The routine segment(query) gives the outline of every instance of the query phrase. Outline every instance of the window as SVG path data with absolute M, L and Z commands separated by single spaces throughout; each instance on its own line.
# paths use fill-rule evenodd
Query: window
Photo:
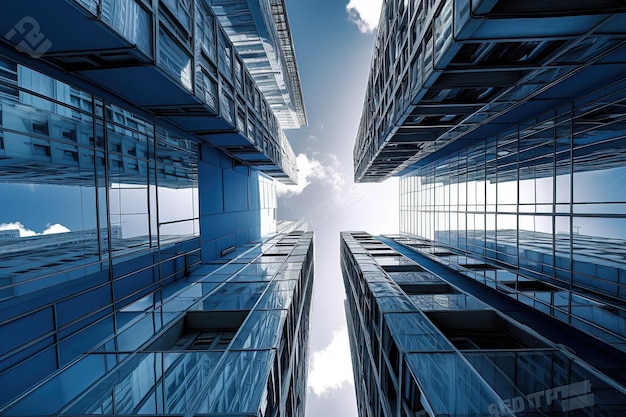
M 33 147 L 33 151 L 34 155 L 48 156 L 48 158 L 51 154 L 50 146 L 49 146 L 34 144 Z
M 408 295 L 433 294 L 456 294 L 460 293 L 448 284 L 442 281 L 431 281 L 429 282 L 405 283 L 399 283 L 402 290 Z
M 462 267 L 471 270 L 476 271 L 495 270 L 500 269 L 497 267 L 489 264 L 483 263 L 468 263 L 466 264 L 460 264 L 458 265 Z
M 73 161 L 77 162 L 78 160 L 78 154 L 76 151 L 64 150 L 64 159 Z
M 517 349 L 546 347 L 545 343 L 512 324 L 493 311 L 487 310 L 478 310 L 474 311 L 461 311 L 427 312 L 426 314 L 431 321 L 457 349 L 464 350 L 491 349 Z
M 531 280 L 527 281 L 519 281 L 503 282 L 502 284 L 510 288 L 515 289 L 521 292 L 527 292 L 525 291 L 534 292 L 538 291 L 547 292 L 553 292 L 557 291 L 557 288 L 537 280 Z
M 183 350 L 187 351 L 210 350 L 226 350 L 235 336 L 248 315 L 249 311 L 191 311 L 164 332 L 158 335 L 155 339 L 145 350 L 150 351 L 174 351 Z
M 45 135 L 49 134 L 48 126 L 47 122 L 32 122 L 32 129 L 33 133 L 37 133 Z
M 70 130 L 72 131 L 62 131 L 62 135 L 64 139 L 70 140 L 75 142 L 76 140 L 76 131 L 74 130 Z
M 204 331 L 188 333 L 183 334 L 177 342 L 172 348 L 172 350 L 225 350 L 229 345 L 236 333 L 237 329 L 227 329 L 229 330 L 215 331 Z
M 17 64 L 11 61 L 0 58 L 0 93 L 5 95 L 15 97 L 19 97 L 19 93 L 17 87 Z

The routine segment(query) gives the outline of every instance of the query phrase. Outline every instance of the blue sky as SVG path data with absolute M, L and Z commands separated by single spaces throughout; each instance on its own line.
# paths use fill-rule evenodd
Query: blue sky
M 307 417 L 357 416 L 353 389 L 343 302 L 345 295 L 339 264 L 339 231 L 344 230 L 364 230 L 374 233 L 395 233 L 398 229 L 398 184 L 395 179 L 381 184 L 353 184 L 352 150 L 359 124 L 375 36 L 371 31 L 378 19 L 381 0 L 352 0 L 348 9 L 349 1 L 323 0 L 308 2 L 297 0 L 286 0 L 309 123 L 307 127 L 286 132 L 297 155 L 300 172 L 300 186 L 291 188 L 280 187 L 278 218 L 287 219 L 306 218 L 315 232 L 316 270 L 310 346 L 309 393 L 307 401 Z

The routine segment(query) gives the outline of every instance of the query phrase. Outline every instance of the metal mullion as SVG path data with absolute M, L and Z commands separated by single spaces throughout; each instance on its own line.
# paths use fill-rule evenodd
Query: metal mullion
M 569 264 L 569 291 L 571 296 L 573 285 L 573 272 L 574 268 L 573 261 L 573 249 L 574 245 L 573 232 L 573 227 L 574 219 L 573 215 L 574 209 L 573 205 L 574 197 L 574 138 L 573 140 L 574 133 L 573 118 L 571 117 L 573 114 L 573 109 L 572 107 L 570 117 L 570 134 L 569 136 L 570 140 L 569 144 L 570 148 L 569 153 L 570 160 L 569 164 L 570 168 L 569 194 L 569 257 L 570 255 Z M 571 325 L 572 319 L 572 299 L 570 295 L 570 302 L 568 304 L 568 321 Z
M 105 192 L 106 221 L 107 223 L 106 227 L 107 239 L 108 262 L 109 274 L 108 272 L 110 293 L 111 299 L 111 304 L 113 312 L 113 324 L 114 334 L 117 335 L 117 317 L 116 300 L 113 282 L 113 249 L 112 244 L 111 221 L 109 175 L 110 177 L 109 162 L 109 146 L 107 124 L 107 104 L 106 100 L 102 99 L 102 112 L 103 132 L 104 168 Z M 115 339 L 116 350 L 118 348 L 117 343 L 117 336 Z M 94 137 L 94 144 L 96 140 L 96 137 Z M 96 120 L 94 116 L 94 124 Z
M 520 126 L 518 123 L 517 127 L 516 150 L 516 253 L 516 266 L 519 270 L 520 264 L 520 159 L 519 161 L 520 153 Z

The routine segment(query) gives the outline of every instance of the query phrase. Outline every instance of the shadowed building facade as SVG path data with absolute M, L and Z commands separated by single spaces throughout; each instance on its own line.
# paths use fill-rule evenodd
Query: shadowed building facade
M 155 414 L 303 415 L 306 384 L 306 350 L 312 276 L 312 235 L 302 225 L 283 223 L 277 232 L 275 180 L 293 184 L 297 176 L 295 157 L 278 119 L 207 1 L 59 1 L 6 2 L 0 17 L 0 233 L 0 415 Z

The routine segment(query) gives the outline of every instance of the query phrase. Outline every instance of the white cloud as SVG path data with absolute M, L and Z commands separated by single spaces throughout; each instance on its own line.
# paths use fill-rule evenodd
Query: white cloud
M 321 350 L 313 353 L 309 367 L 308 386 L 316 396 L 321 397 L 341 388 L 346 383 L 354 385 L 347 328 L 345 327 L 340 330 L 333 333 L 333 338 L 328 346 Z
M 345 181 L 339 171 L 339 162 L 337 156 L 333 154 L 317 155 L 323 157 L 321 161 L 312 157 L 310 158 L 305 154 L 300 153 L 297 157 L 298 177 L 298 185 L 285 185 L 279 182 L 276 183 L 278 196 L 288 196 L 302 193 L 305 188 L 313 182 L 316 181 L 324 185 L 331 187 L 333 194 L 340 194 Z
M 0 224 L 0 231 L 9 230 L 13 230 L 17 229 L 20 233 L 20 237 L 35 236 L 37 233 L 29 229 L 25 228 L 23 224 L 20 222 L 12 222 L 10 223 L 4 223 Z
M 65 233 L 70 232 L 70 229 L 58 223 L 52 225 L 48 224 L 46 226 L 48 227 L 40 234 L 45 235 L 50 234 Z
M 382 7 L 383 0 L 350 0 L 346 7 L 350 20 L 354 22 L 362 33 L 373 33 L 377 26 L 379 21 L 380 14 Z
M 32 230 L 28 229 L 20 222 L 12 222 L 10 223 L 0 223 L 0 231 L 5 230 L 19 230 L 20 237 L 27 237 L 31 236 L 70 232 L 70 229 L 58 223 L 51 225 L 47 223 L 46 228 L 43 232 L 39 233 Z

